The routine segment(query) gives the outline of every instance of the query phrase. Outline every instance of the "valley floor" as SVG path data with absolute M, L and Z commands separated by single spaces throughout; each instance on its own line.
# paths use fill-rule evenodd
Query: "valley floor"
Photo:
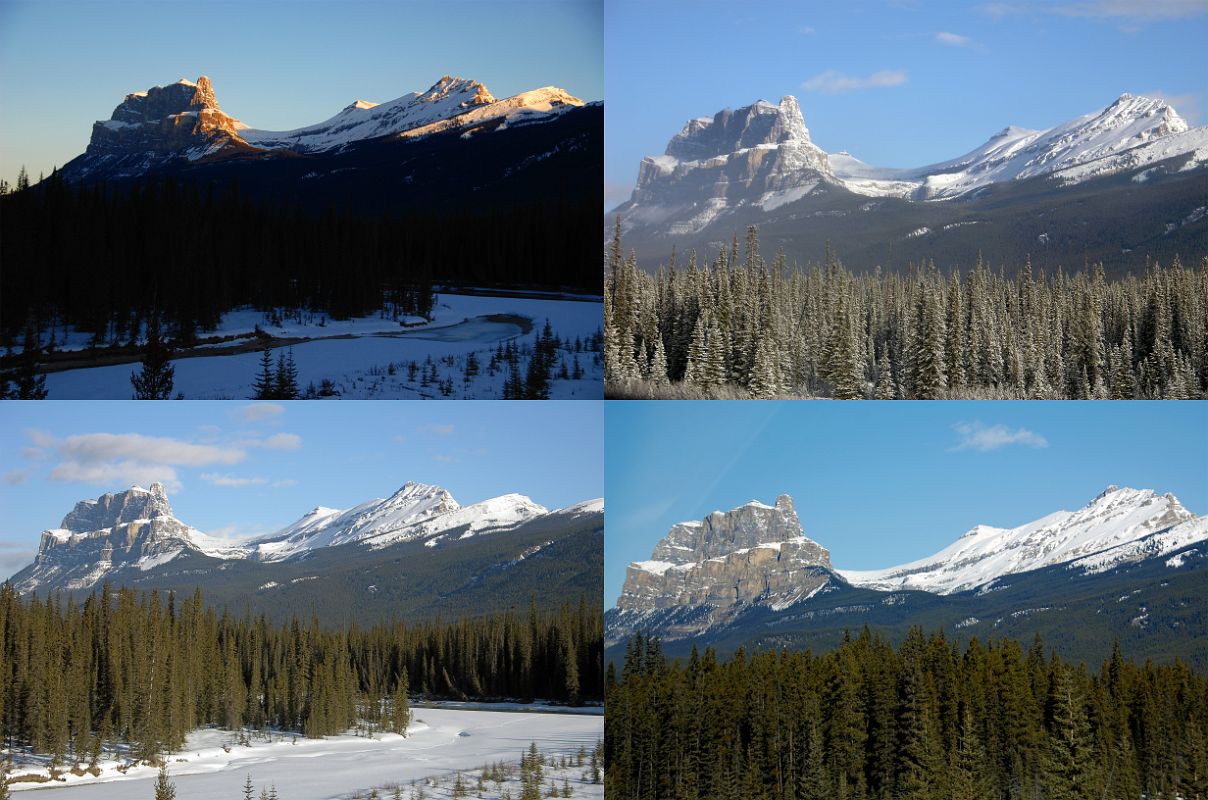
M 184 749 L 170 757 L 168 770 L 179 800 L 206 800 L 217 797 L 239 797 L 248 775 L 258 791 L 274 785 L 281 800 L 331 800 L 368 797 L 375 788 L 380 798 L 389 798 L 395 786 L 402 786 L 402 797 L 413 797 L 413 781 L 423 786 L 426 798 L 452 797 L 458 771 L 474 796 L 482 768 L 502 761 L 514 767 L 502 782 L 488 782 L 484 797 L 497 798 L 505 791 L 519 798 L 519 761 L 533 742 L 551 766 L 543 771 L 546 791 L 552 778 L 560 791 L 568 784 L 575 798 L 603 798 L 603 784 L 592 782 L 587 759 L 582 767 L 576 764 L 579 752 L 590 754 L 604 735 L 603 709 L 598 707 L 583 713 L 552 713 L 549 707 L 536 711 L 515 710 L 522 706 L 490 705 L 491 710 L 444 707 L 414 707 L 407 737 L 379 732 L 371 738 L 349 734 L 320 739 L 274 734 L 271 742 L 253 738 L 250 746 L 238 745 L 233 731 L 201 729 L 189 735 Z M 10 788 L 25 797 L 73 800 L 135 800 L 153 797 L 157 770 L 148 766 L 131 767 L 123 774 L 117 770 L 118 761 L 103 760 L 99 777 L 66 774 L 64 783 L 15 783 Z M 35 771 L 34 764 L 14 768 L 16 776 Z M 560 766 L 564 755 L 569 765 Z
M 272 320 L 262 313 L 244 309 L 227 314 L 218 329 L 201 337 L 222 339 L 203 343 L 174 359 L 174 391 L 189 399 L 236 399 L 252 397 L 263 348 L 273 348 L 274 356 L 292 349 L 301 391 L 330 380 L 330 396 L 354 399 L 490 399 L 500 397 L 509 372 L 506 364 L 492 374 L 488 364 L 502 342 L 530 348 L 548 319 L 553 333 L 564 342 L 555 364 L 549 395 L 554 399 L 600 399 L 603 395 L 603 364 L 599 353 L 575 350 L 575 340 L 585 343 L 601 330 L 602 304 L 595 298 L 440 293 L 431 320 L 407 317 L 397 321 L 381 314 L 336 322 L 318 314 Z M 122 358 L 123 362 L 61 370 L 45 375 L 49 399 L 125 399 L 132 396 L 130 374 L 140 368 L 138 362 Z M 83 349 L 85 343 L 80 335 L 67 332 L 58 350 Z M 562 362 L 573 376 L 576 359 L 583 377 L 576 379 L 557 378 Z M 472 352 L 480 369 L 466 380 L 466 362 Z M 271 339 L 257 338 L 256 328 Z

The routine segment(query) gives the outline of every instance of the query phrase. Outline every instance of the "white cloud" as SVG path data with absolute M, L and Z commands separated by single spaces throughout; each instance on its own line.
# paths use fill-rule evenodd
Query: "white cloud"
M 280 433 L 269 437 L 261 442 L 257 445 L 268 449 L 281 450 L 296 450 L 300 448 L 302 444 L 302 437 L 296 434 L 290 433 Z
M 452 455 L 438 454 L 433 456 L 433 460 L 440 463 L 451 464 L 458 463 L 458 459 Z
M 99 485 L 110 487 L 138 485 L 146 487 L 155 482 L 162 483 L 169 491 L 178 491 L 183 487 L 174 468 L 166 465 L 145 463 L 132 460 L 92 462 L 86 463 L 69 460 L 56 465 L 50 474 L 50 479 L 55 481 Z
M 804 35 L 812 35 L 816 32 L 814 27 L 810 26 L 800 26 L 796 29 L 799 34 Z
M 419 427 L 417 430 L 421 433 L 427 433 L 444 436 L 454 433 L 454 425 L 450 424 L 428 424 Z
M 246 422 L 258 422 L 278 418 L 284 413 L 285 409 L 283 405 L 276 403 L 269 403 L 265 402 L 246 405 L 240 408 L 237 412 L 238 417 Z
M 939 31 L 934 34 L 935 41 L 948 46 L 963 48 L 971 48 L 977 45 L 971 38 L 966 36 L 944 31 Z
M 21 542 L 0 540 L 0 579 L 8 577 L 33 561 L 36 551 L 30 547 L 28 542 Z
M 1196 125 L 1200 119 L 1199 98 L 1194 94 L 1175 95 L 1159 90 L 1139 93 L 1143 96 L 1161 100 L 1173 107 L 1189 124 Z
M 392 437 L 392 441 L 397 444 L 402 445 L 406 445 L 407 441 L 406 437 L 400 435 L 396 435 Z
M 850 76 L 836 70 L 829 69 L 805 81 L 802 85 L 805 90 L 831 94 L 839 94 L 873 88 L 893 87 L 903 84 L 908 80 L 908 73 L 902 69 L 878 71 L 866 77 Z
M 247 457 L 245 452 L 237 448 L 195 444 L 166 437 L 155 437 L 131 433 L 121 434 L 99 433 L 70 436 L 56 442 L 56 450 L 67 459 L 88 463 L 126 458 L 148 463 L 158 463 L 185 466 L 205 466 L 213 464 L 235 464 Z
M 1035 448 L 1044 448 L 1048 446 L 1047 440 L 1041 435 L 1024 428 L 1012 429 L 1000 424 L 987 426 L 978 421 L 958 423 L 952 427 L 961 437 L 959 443 L 949 450 L 956 451 L 971 449 L 981 452 L 993 451 L 1009 445 L 1023 445 Z
M 1085 0 L 1080 2 L 1054 4 L 1048 7 L 1054 13 L 1070 16 L 1096 18 L 1124 18 L 1138 20 L 1166 20 L 1188 18 L 1208 13 L 1208 1 L 1204 0 Z
M 24 469 L 13 469 L 3 475 L 3 482 L 9 485 L 17 485 L 24 482 L 30 473 L 30 468 Z
M 271 484 L 273 488 L 287 488 L 296 486 L 298 482 L 293 479 L 284 479 L 275 481 Z
M 241 477 L 228 474 L 210 473 L 203 473 L 200 477 L 205 481 L 215 486 L 234 488 L 263 485 L 267 483 L 267 479 L 260 477 Z

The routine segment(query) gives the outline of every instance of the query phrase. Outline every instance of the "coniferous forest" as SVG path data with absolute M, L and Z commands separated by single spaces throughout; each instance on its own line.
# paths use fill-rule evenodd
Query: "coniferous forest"
M 294 207 L 252 201 L 234 181 L 221 188 L 152 177 L 119 188 L 67 184 L 56 173 L 40 183 L 0 197 L 0 345 L 21 344 L 26 329 L 68 324 L 94 335 L 97 347 L 135 339 L 143 323 L 157 316 L 167 338 L 184 343 L 218 323 L 223 313 L 235 307 L 318 311 L 339 319 L 374 312 L 387 304 L 404 314 L 426 315 L 431 308 L 433 283 L 485 286 L 599 286 L 586 246 L 586 221 L 597 218 L 573 203 L 500 208 L 487 213 L 445 211 L 396 217 L 335 212 L 313 213 Z
M 760 252 L 757 229 L 750 227 L 741 253 L 737 236 L 707 263 L 699 263 L 695 251 L 681 264 L 674 256 L 653 275 L 639 270 L 634 253 L 623 259 L 619 222 L 607 254 L 605 319 L 607 396 L 620 398 L 771 397 L 831 397 L 839 399 L 1190 399 L 1208 397 L 1208 256 L 1193 268 L 1182 264 L 1137 263 L 1137 273 L 1108 281 L 1100 264 L 1054 274 L 1036 273 L 1028 263 L 997 271 L 978 260 L 970 271 L 943 273 L 930 263 L 907 272 L 854 274 L 829 252 L 823 263 L 807 269 L 788 265 L 782 253 L 767 262 Z
M 383 730 L 404 730 L 408 716 L 407 694 L 461 699 L 548 698 L 574 704 L 603 698 L 603 626 L 601 609 L 582 600 L 577 606 L 465 619 L 326 629 L 313 617 L 275 626 L 265 619 L 207 608 L 199 590 L 187 599 L 105 588 L 81 601 L 57 596 L 24 600 L 7 584 L 0 586 L 0 731 L 7 747 L 29 747 L 50 757 L 52 765 L 98 761 L 103 747 L 124 741 L 138 758 L 152 762 L 181 745 L 187 732 L 201 725 L 288 729 L 319 737 L 342 732 L 360 721 Z
M 1111 800 L 1208 799 L 1208 681 L 1181 664 L 1132 663 L 1116 649 L 1101 665 L 1070 664 L 1046 652 L 1039 638 L 1028 648 L 1010 640 L 960 645 L 916 628 L 896 648 L 866 630 L 825 655 L 800 652 L 737 653 L 729 662 L 719 662 L 712 650 L 670 663 L 661 654 L 658 640 L 637 635 L 630 640 L 619 678 L 610 664 L 606 686 L 607 722 L 605 734 L 606 795 L 612 800 L 873 800 Z

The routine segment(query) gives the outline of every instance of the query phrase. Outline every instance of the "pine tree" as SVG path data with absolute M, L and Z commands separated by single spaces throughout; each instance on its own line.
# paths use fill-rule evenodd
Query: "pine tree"
M 250 777 L 250 773 L 248 773 L 243 788 L 244 800 L 254 800 L 254 787 Z
M 294 360 L 291 347 L 286 354 L 278 354 L 276 373 L 274 377 L 274 399 L 290 400 L 298 398 L 298 372 Z
M 144 400 L 165 400 L 171 397 L 173 385 L 174 367 L 170 362 L 171 352 L 162 342 L 160 334 L 160 323 L 158 313 L 153 313 L 147 320 L 146 345 L 140 374 L 131 373 L 130 380 L 135 393 L 133 398 Z
M 1046 769 L 1046 783 L 1050 800 L 1091 800 L 1095 795 L 1095 780 L 1091 731 L 1082 698 L 1076 687 L 1072 671 L 1058 661 L 1054 666 L 1054 676 L 1051 696 L 1052 714 Z
M 15 399 L 32 400 L 46 399 L 47 395 L 45 375 L 37 374 L 37 365 L 38 357 L 41 351 L 39 334 L 36 326 L 31 316 L 26 324 L 23 342 L 23 349 L 15 381 Z
M 155 800 L 174 800 L 176 792 L 175 786 L 169 779 L 166 763 L 160 767 L 155 786 L 155 792 L 154 796 Z
M 273 363 L 272 354 L 270 348 L 265 348 L 262 352 L 260 363 L 260 371 L 253 385 L 255 392 L 252 399 L 263 400 L 277 399 L 276 390 L 277 386 L 275 374 L 273 370 Z

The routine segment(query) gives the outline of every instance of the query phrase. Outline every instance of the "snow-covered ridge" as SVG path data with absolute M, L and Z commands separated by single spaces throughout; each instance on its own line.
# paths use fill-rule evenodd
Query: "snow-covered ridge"
M 569 108 L 583 106 L 583 101 L 556 87 L 545 87 L 497 100 L 482 83 L 446 75 L 424 92 L 412 92 L 384 103 L 357 100 L 326 121 L 290 131 L 270 131 L 249 128 L 241 131 L 242 138 L 255 147 L 312 152 L 335 149 L 356 141 L 393 135 L 409 138 L 501 120 L 506 124 L 529 117 L 546 117 Z
M 1073 568 L 1099 572 L 1124 563 L 1168 553 L 1208 537 L 1208 518 L 1199 518 L 1183 507 L 1172 494 L 1159 495 L 1152 491 L 1111 486 L 1079 511 L 1059 511 L 1018 527 L 1006 529 L 982 525 L 973 528 L 944 549 L 924 559 L 881 570 L 838 570 L 839 574 L 854 585 L 884 590 L 914 589 L 943 594 L 975 589 L 1008 575 L 1067 563 Z
M 35 562 L 14 575 L 14 584 L 24 593 L 51 584 L 71 589 L 88 589 L 122 568 L 149 570 L 190 552 L 219 559 L 273 562 L 302 558 L 322 548 L 353 544 L 377 549 L 401 542 L 422 541 L 433 548 L 471 537 L 508 531 L 535 519 L 555 514 L 603 514 L 603 500 L 587 501 L 553 513 L 524 495 L 510 493 L 463 507 L 442 487 L 409 481 L 388 498 L 371 500 L 346 510 L 319 506 L 275 533 L 244 541 L 213 537 L 174 518 L 162 484 L 153 484 L 149 491 L 138 487 L 78 503 L 58 527 L 43 532 Z
M 1040 131 L 1010 125 L 979 147 L 955 159 L 918 168 L 898 169 L 877 167 L 864 163 L 845 151 L 829 155 L 835 176 L 854 192 L 872 196 L 894 196 L 919 200 L 954 199 L 995 183 L 1053 174 L 1065 185 L 1178 156 L 1189 156 L 1184 169 L 1208 163 L 1208 125 L 1193 129 L 1163 100 L 1125 94 L 1104 109 Z

